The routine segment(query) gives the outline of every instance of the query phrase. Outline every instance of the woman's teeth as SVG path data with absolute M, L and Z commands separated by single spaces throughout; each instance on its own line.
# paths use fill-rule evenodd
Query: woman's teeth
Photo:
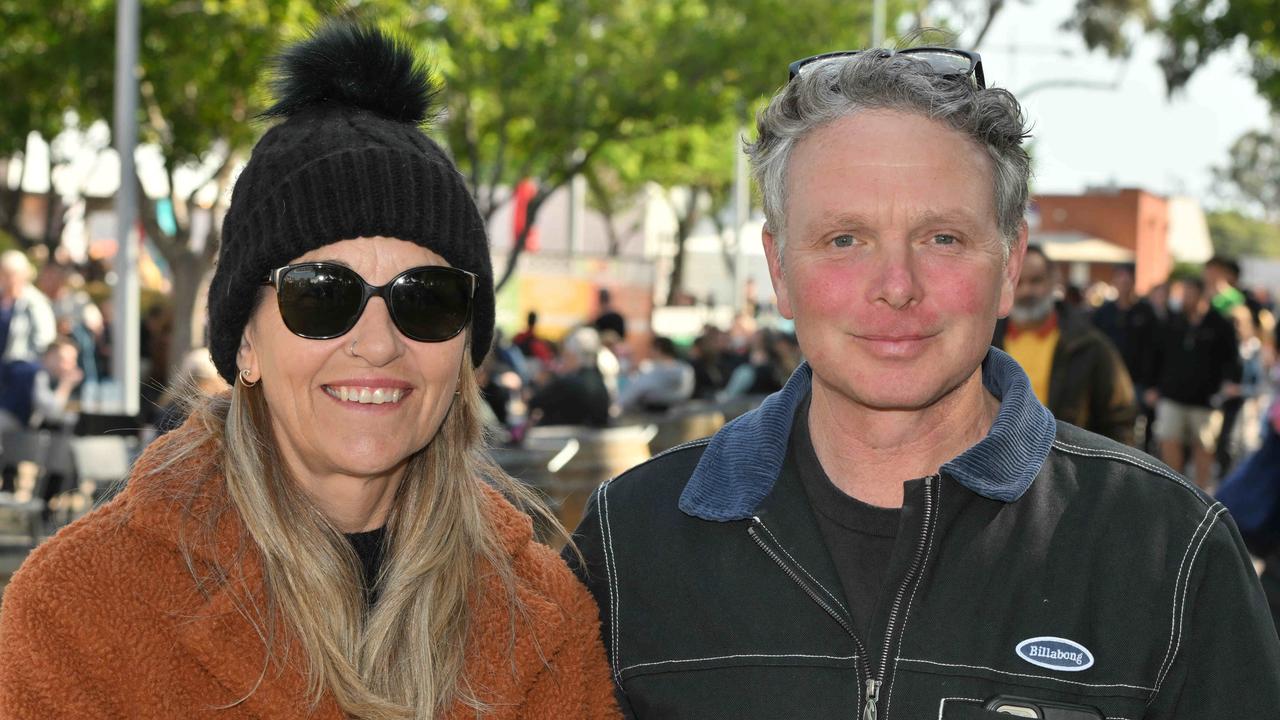
M 336 387 L 324 386 L 325 391 L 331 396 L 342 401 L 364 404 L 398 403 L 404 394 L 404 390 L 395 388 L 379 388 L 375 389 L 358 387 Z

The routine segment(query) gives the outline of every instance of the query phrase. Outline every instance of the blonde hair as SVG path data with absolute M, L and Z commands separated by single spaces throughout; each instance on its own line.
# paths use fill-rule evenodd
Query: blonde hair
M 304 652 L 312 702 L 317 704 L 326 690 L 347 716 L 364 720 L 438 717 L 458 700 L 482 713 L 486 708 L 475 678 L 463 677 L 470 598 L 491 571 L 499 580 L 509 606 L 513 645 L 516 619 L 524 612 L 515 594 L 515 576 L 486 505 L 484 483 L 492 485 L 527 512 L 537 516 L 563 542 L 570 538 L 534 492 L 499 469 L 488 456 L 478 407 L 483 400 L 468 357 L 462 363 L 458 394 L 432 442 L 410 458 L 387 520 L 383 562 L 376 582 L 378 601 L 367 608 L 361 566 L 350 542 L 320 512 L 289 474 L 274 444 L 266 402 L 260 389 L 235 384 L 230 394 L 207 398 L 193 409 L 200 432 L 183 433 L 166 445 L 155 473 L 206 448 L 210 438 L 219 441 L 226 502 L 222 512 L 205 510 L 201 528 L 183 543 L 188 566 L 201 592 L 242 587 L 235 566 L 200 572 L 188 553 L 192 542 L 212 542 L 212 530 L 228 511 L 241 520 L 241 553 L 250 541 L 262 558 L 266 605 L 245 591 L 236 595 L 241 614 L 250 622 L 268 650 L 259 684 L 273 661 L 283 664 L 288 643 L 279 641 L 281 621 Z M 199 488 L 168 489 L 190 499 L 200 496 Z M 256 686 L 227 705 L 236 705 L 252 694 Z

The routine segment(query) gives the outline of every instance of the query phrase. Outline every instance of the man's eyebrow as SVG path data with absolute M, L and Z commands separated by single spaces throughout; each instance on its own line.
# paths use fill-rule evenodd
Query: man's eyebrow
M 839 227 L 843 228 L 850 227 L 864 227 L 872 224 L 865 215 L 860 213 L 842 212 L 835 212 L 820 216 L 815 224 L 819 228 L 826 229 Z
M 942 210 L 927 209 L 911 214 L 909 221 L 911 226 L 915 228 L 932 225 L 940 225 L 959 224 L 970 225 L 975 223 L 977 218 L 973 212 L 963 208 L 950 208 Z M 834 212 L 822 216 L 814 223 L 815 227 L 825 230 L 836 228 L 860 228 L 874 225 L 865 214 L 852 212 Z
M 918 226 L 960 224 L 973 224 L 976 220 L 976 214 L 966 209 L 958 208 L 941 210 L 926 210 L 912 217 L 913 225 Z

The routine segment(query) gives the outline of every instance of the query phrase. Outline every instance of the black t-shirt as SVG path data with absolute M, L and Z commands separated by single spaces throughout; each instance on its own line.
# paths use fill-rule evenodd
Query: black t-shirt
M 362 568 L 364 586 L 368 603 L 371 608 L 376 603 L 378 595 L 376 587 L 376 582 L 384 551 L 385 526 L 369 531 L 345 534 L 359 558 Z
M 609 422 L 610 397 L 601 373 L 593 368 L 581 368 L 571 374 L 556 377 L 546 386 L 537 391 L 529 402 L 529 409 L 543 411 L 539 425 L 581 425 L 604 428 Z
M 1176 314 L 1170 317 L 1163 329 L 1158 360 L 1158 389 L 1161 397 L 1186 405 L 1209 407 L 1224 381 L 1239 382 L 1241 378 L 1241 368 L 1237 335 L 1232 323 L 1211 309 L 1198 323 L 1192 324 L 1184 314 Z
M 819 462 L 812 444 L 808 423 L 809 399 L 805 400 L 797 412 L 789 442 L 789 450 L 802 485 L 809 499 L 842 586 L 854 626 L 864 640 L 871 637 L 870 627 L 882 597 L 887 578 L 890 559 L 897 537 L 902 508 L 882 508 L 865 503 L 848 495 L 833 484 Z

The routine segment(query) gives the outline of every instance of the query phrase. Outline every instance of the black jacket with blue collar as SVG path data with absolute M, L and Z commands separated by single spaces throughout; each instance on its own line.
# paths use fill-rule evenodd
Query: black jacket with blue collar
M 872 718 L 900 720 L 1011 717 L 983 708 L 1000 697 L 1025 698 L 1013 704 L 1091 708 L 1096 714 L 1057 716 L 1106 720 L 1280 718 L 1280 649 L 1258 581 L 1233 523 L 1222 507 L 1160 463 L 1125 446 L 1054 420 L 1032 394 L 1025 374 L 1007 355 L 993 348 L 983 365 L 984 384 L 1002 403 L 989 436 L 927 478 L 907 482 L 898 545 L 893 554 L 875 638 L 853 631 L 840 583 L 802 486 L 781 472 L 794 413 L 810 389 L 811 371 L 802 365 L 784 389 L 707 440 L 672 449 L 600 487 L 575 535 L 587 564 L 571 562 L 600 605 L 603 634 L 624 710 L 636 718 Z

